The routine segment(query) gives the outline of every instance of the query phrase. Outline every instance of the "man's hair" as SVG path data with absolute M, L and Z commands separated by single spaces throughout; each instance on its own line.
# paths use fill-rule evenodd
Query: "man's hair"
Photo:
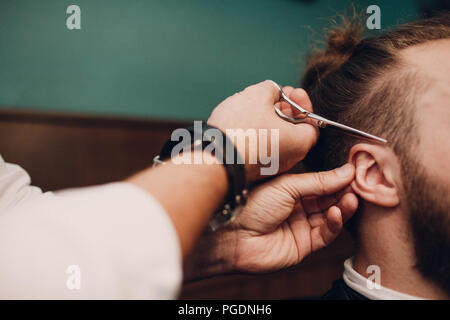
M 330 119 L 387 139 L 400 161 L 402 168 L 402 176 L 404 185 L 414 169 L 410 154 L 412 148 L 418 144 L 420 140 L 416 130 L 415 113 L 415 97 L 423 91 L 429 83 L 417 69 L 405 62 L 399 52 L 403 49 L 436 40 L 450 38 L 450 13 L 406 24 L 380 35 L 361 39 L 364 29 L 358 17 L 351 20 L 343 19 L 343 26 L 330 30 L 325 49 L 317 50 L 309 57 L 301 85 L 308 93 L 316 113 Z M 360 141 L 325 128 L 321 133 L 317 144 L 304 161 L 308 168 L 316 171 L 333 169 L 346 162 L 351 147 Z M 352 218 L 348 226 L 352 235 L 356 237 L 357 218 Z

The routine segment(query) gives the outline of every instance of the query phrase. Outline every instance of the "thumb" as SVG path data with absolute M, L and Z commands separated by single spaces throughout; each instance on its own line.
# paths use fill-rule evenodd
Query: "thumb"
M 301 141 L 303 149 L 307 152 L 314 146 L 318 139 L 319 134 L 319 130 L 317 127 L 307 123 L 302 123 L 298 124 L 289 124 L 294 128 L 290 128 L 291 132 L 295 132 L 296 137 L 303 137 L 300 139 L 296 139 L 293 141 Z M 287 88 L 288 92 L 286 93 L 290 99 L 298 105 L 307 110 L 313 113 L 313 106 L 308 94 L 304 89 L 300 88 Z M 290 113 L 295 119 L 298 115 L 299 111 L 286 103 L 287 107 L 282 105 L 284 111 L 286 108 L 290 109 Z
M 296 199 L 309 196 L 320 196 L 334 194 L 349 185 L 354 178 L 355 173 L 355 169 L 353 165 L 348 163 L 341 167 L 330 171 L 299 174 L 286 175 L 282 181 L 280 181 L 281 185 Z

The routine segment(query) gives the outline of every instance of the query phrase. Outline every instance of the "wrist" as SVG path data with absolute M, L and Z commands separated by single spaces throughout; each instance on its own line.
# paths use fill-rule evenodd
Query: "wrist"
M 182 129 L 176 134 L 185 137 L 180 141 L 172 138 L 166 142 L 158 156 L 154 158 L 155 166 L 170 158 L 173 164 L 181 164 L 185 163 L 194 164 L 213 164 L 217 165 L 221 164 L 226 173 L 228 190 L 220 208 L 217 208 L 209 223 L 209 229 L 215 231 L 229 223 L 241 210 L 246 202 L 247 196 L 246 169 L 241 155 L 237 150 L 233 141 L 223 131 L 218 128 L 205 125 L 198 121 L 194 121 L 194 125 L 188 128 Z
M 235 270 L 235 258 L 236 238 L 234 233 L 225 228 L 216 232 L 203 234 L 196 245 L 192 255 L 187 258 L 184 267 L 184 282 L 190 282 L 200 280 L 206 278 L 233 273 Z
M 260 171 L 261 162 L 258 153 L 258 138 L 255 136 L 254 138 L 247 134 L 247 132 L 239 129 L 236 130 L 231 133 L 226 130 L 220 129 L 226 136 L 233 145 L 237 154 L 237 158 L 241 160 L 244 166 L 247 184 L 247 186 L 261 178 Z

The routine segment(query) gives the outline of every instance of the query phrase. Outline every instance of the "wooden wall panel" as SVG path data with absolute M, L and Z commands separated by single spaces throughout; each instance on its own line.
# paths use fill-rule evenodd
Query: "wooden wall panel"
M 153 157 L 157 154 L 174 128 L 187 125 L 186 123 L 166 122 L 160 122 L 145 120 L 96 117 L 27 112 L 19 112 L 12 110 L 0 110 L 0 153 L 6 161 L 16 163 L 24 167 L 32 177 L 33 183 L 47 190 L 53 190 L 70 187 L 83 186 L 119 180 L 125 178 L 133 173 L 151 165 Z

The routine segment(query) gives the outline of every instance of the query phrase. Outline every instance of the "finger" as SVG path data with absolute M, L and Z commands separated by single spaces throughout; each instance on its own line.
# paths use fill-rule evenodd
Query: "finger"
M 302 124 L 294 124 L 286 121 L 281 127 L 284 127 L 286 133 L 282 136 L 290 136 L 293 142 L 293 148 L 299 150 L 299 155 L 302 157 L 296 160 L 301 161 L 307 153 L 318 140 L 319 133 L 319 129 L 315 126 L 306 123 Z M 307 95 L 305 90 L 301 89 L 295 89 L 289 86 L 283 88 L 284 94 L 291 100 L 297 104 L 302 105 L 307 110 L 312 111 L 312 105 L 308 95 Z M 286 117 L 297 118 L 301 112 L 290 104 L 285 101 L 279 101 L 281 95 L 280 93 L 275 97 L 278 99 L 275 104 Z
M 351 193 L 354 197 L 346 197 L 347 201 L 343 204 L 348 205 L 349 210 L 358 205 L 358 201 L 356 197 L 350 187 L 348 187 L 333 194 L 319 197 L 306 197 L 302 198 L 302 203 L 304 210 L 307 215 L 318 213 L 325 213 L 330 206 L 337 205 L 342 209 L 342 198 Z
M 337 198 L 340 199 L 346 194 L 349 193 L 354 193 L 354 191 L 351 186 L 352 185 L 348 185 L 347 187 L 341 190 L 337 193 Z
M 289 97 L 291 93 L 294 89 L 292 86 L 284 86 L 282 89 L 285 94 Z
M 308 221 L 312 229 L 320 226 L 326 222 L 326 215 L 323 213 L 314 213 L 308 217 Z
M 284 94 L 291 100 L 296 103 L 301 107 L 305 107 L 303 105 L 307 100 L 306 105 L 308 106 L 304 108 L 308 110 L 309 112 L 311 103 L 308 96 L 306 94 L 306 100 L 304 95 L 305 91 L 302 89 L 295 89 L 290 86 L 284 86 L 283 89 Z M 289 103 L 282 99 L 277 105 L 278 107 L 286 116 L 294 118 L 298 118 L 302 115 L 301 111 L 294 107 Z
M 281 99 L 280 103 L 280 107 L 279 105 L 281 111 L 288 110 L 292 109 L 291 108 L 291 105 L 285 101 L 286 100 Z M 292 86 L 286 86 L 282 88 L 284 93 L 289 97 L 291 93 L 294 89 Z
M 292 90 L 289 95 L 285 92 L 286 94 L 289 98 L 291 100 L 301 107 L 311 112 L 313 112 L 313 108 L 312 103 L 309 97 L 309 96 L 305 90 L 301 88 L 297 88 L 293 90 Z
M 320 132 L 318 128 L 311 124 L 305 123 L 301 123 L 293 126 L 293 130 L 297 137 L 297 141 L 299 141 L 300 145 L 296 145 L 300 150 L 304 150 L 305 154 L 306 155 L 317 142 L 319 137 Z
M 291 107 L 291 105 L 282 99 L 280 99 L 282 100 L 275 105 L 280 109 L 280 111 L 283 113 L 287 116 L 290 117 L 295 117 L 294 108 Z M 287 86 L 283 87 L 283 91 L 288 97 L 294 89 L 294 88 L 290 86 Z
M 337 198 L 337 194 L 333 194 L 331 195 L 327 195 L 320 197 L 306 197 L 302 199 L 303 208 L 307 215 L 309 215 L 317 213 L 323 213 L 331 206 L 337 204 L 339 198 Z
M 311 112 L 313 112 L 313 106 L 308 94 L 307 93 L 304 89 L 300 88 L 295 88 L 288 97 L 297 104 L 303 108 Z
M 313 213 L 308 216 L 308 220 L 312 228 L 318 227 L 326 222 L 326 214 L 330 207 L 335 206 L 339 208 L 341 212 L 343 223 L 344 223 L 353 216 L 357 209 L 358 205 L 358 200 L 355 194 L 351 193 L 347 193 L 342 196 L 337 203 L 330 204 L 327 208 L 321 208 L 321 211 Z
M 326 217 L 326 223 L 324 223 L 318 227 L 312 229 L 311 234 L 311 243 L 312 251 L 315 251 L 324 247 L 328 245 L 333 241 L 334 241 L 341 231 L 343 226 L 341 211 L 338 207 L 334 206 L 327 211 Z
M 296 126 L 295 128 L 300 136 L 301 134 L 305 142 L 307 140 L 310 144 L 307 149 L 308 150 L 316 143 L 319 135 L 319 129 L 315 126 L 307 123 L 303 123 Z M 289 97 L 290 101 L 291 100 L 304 109 L 308 111 L 313 112 L 313 108 L 312 103 L 307 93 L 304 89 L 300 88 L 296 88 L 290 92 Z M 292 108 L 293 117 L 298 118 L 301 114 L 301 112 L 295 108 Z
M 343 223 L 347 222 L 356 212 L 357 211 L 359 202 L 357 196 L 353 193 L 347 193 L 342 197 L 337 205 L 340 209 L 342 215 Z
M 307 110 L 312 112 L 312 104 L 309 97 L 304 89 L 296 88 L 291 87 L 293 86 L 286 86 L 282 88 L 284 93 L 290 100 L 294 102 L 301 107 Z M 293 107 L 287 102 L 283 100 L 280 104 L 279 107 L 281 111 L 286 112 L 286 115 L 295 117 L 302 113 L 299 110 Z
M 305 214 L 302 213 L 302 208 L 296 207 L 293 212 L 288 219 L 288 222 L 296 243 L 298 251 L 298 261 L 301 261 L 305 256 L 310 254 L 311 250 L 311 240 L 310 236 L 311 228 Z
M 255 85 L 255 86 L 261 93 L 262 94 L 267 94 L 267 97 L 273 105 L 279 101 L 280 99 L 280 94 L 279 85 L 275 82 L 271 80 L 266 80 L 262 82 Z
M 309 173 L 305 174 L 296 174 L 286 175 L 281 179 L 282 183 L 280 183 L 281 187 L 285 189 L 295 200 L 311 196 L 320 196 L 333 194 L 346 187 L 350 184 L 354 177 L 355 169 L 352 164 L 347 164 L 339 168 L 330 171 Z

